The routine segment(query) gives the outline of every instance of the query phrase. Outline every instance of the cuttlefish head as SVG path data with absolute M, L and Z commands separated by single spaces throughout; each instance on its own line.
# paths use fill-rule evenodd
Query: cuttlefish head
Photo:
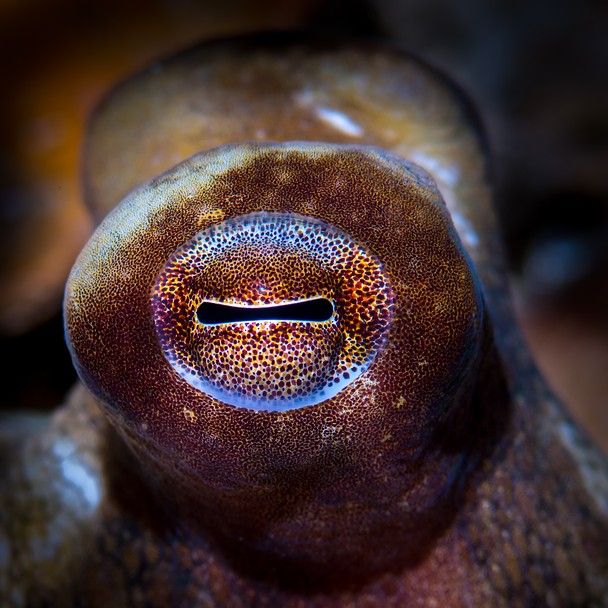
M 66 332 L 76 368 L 151 477 L 160 478 L 181 505 L 184 519 L 195 519 L 221 539 L 278 559 L 319 565 L 372 562 L 372 569 L 403 550 L 390 548 L 396 541 L 411 548 L 422 515 L 432 514 L 451 487 L 459 461 L 452 448 L 433 444 L 437 427 L 466 408 L 477 368 L 481 343 L 483 307 L 477 280 L 433 180 L 420 168 L 374 147 L 307 143 L 229 145 L 196 156 L 134 191 L 105 219 L 77 261 L 68 283 L 65 302 Z

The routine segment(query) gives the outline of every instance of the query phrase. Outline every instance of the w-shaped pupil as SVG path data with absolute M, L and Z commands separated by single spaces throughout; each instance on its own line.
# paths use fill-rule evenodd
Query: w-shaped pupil
M 334 304 L 326 298 L 315 298 L 308 300 L 271 306 L 237 306 L 215 302 L 205 302 L 200 305 L 197 311 L 197 320 L 204 325 L 213 325 L 248 322 L 263 321 L 319 322 L 329 321 L 332 317 L 334 312 Z

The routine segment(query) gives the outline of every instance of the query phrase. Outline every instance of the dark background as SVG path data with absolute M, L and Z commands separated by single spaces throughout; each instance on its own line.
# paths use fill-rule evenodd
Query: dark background
M 202 39 L 262 29 L 308 27 L 331 34 L 351 34 L 387 40 L 428 60 L 457 80 L 470 94 L 486 125 L 493 155 L 498 208 L 514 280 L 515 297 L 521 321 L 535 355 L 550 383 L 588 430 L 608 451 L 608 30 L 608 3 L 555 0 L 514 1 L 448 0 L 224 0 L 220 2 L 185 0 L 127 0 L 85 3 L 74 0 L 5 0 L 0 6 L 0 73 L 3 85 L 0 100 L 0 341 L 3 375 L 0 411 L 47 410 L 60 403 L 75 378 L 63 340 L 60 307 L 64 278 L 92 228 L 79 194 L 79 153 L 87 117 L 96 101 L 113 83 L 153 59 Z

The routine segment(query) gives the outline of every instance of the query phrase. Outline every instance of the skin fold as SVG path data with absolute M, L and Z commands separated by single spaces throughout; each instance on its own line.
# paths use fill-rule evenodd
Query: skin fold
M 155 65 L 118 86 L 101 105 L 90 126 L 84 157 L 85 200 L 101 223 L 74 266 L 65 291 L 66 340 L 81 380 L 43 430 L 14 451 L 2 479 L 0 534 L 0 598 L 5 606 L 603 606 L 608 595 L 608 463 L 572 422 L 536 372 L 514 322 L 491 202 L 485 149 L 470 108 L 453 86 L 415 59 L 381 47 L 273 36 L 208 43 Z M 310 306 L 313 300 L 326 303 L 322 315 Z

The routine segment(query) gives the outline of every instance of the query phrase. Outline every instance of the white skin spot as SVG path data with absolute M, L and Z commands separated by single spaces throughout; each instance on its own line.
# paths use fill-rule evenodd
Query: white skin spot
M 477 247 L 479 243 L 479 239 L 478 235 L 473 228 L 470 222 L 460 213 L 452 211 L 451 214 L 454 225 L 464 244 L 470 247 Z
M 364 133 L 363 127 L 342 111 L 337 109 L 316 104 L 315 95 L 309 90 L 304 90 L 294 96 L 294 100 L 297 105 L 313 110 L 319 120 L 340 132 L 351 137 L 361 137 Z
M 343 133 L 352 137 L 359 137 L 363 135 L 364 131 L 363 127 L 356 122 L 350 117 L 341 111 L 327 107 L 320 107 L 315 110 L 318 118 L 330 126 Z
M 455 166 L 448 166 L 442 163 L 437 158 L 415 149 L 408 154 L 408 159 L 423 168 L 433 176 L 449 210 L 455 227 L 463 243 L 470 249 L 478 247 L 480 240 L 470 221 L 462 214 L 457 211 L 458 205 L 456 198 L 454 196 L 453 189 L 457 184 L 460 178 L 460 170 Z
M 327 426 L 322 429 L 321 434 L 322 439 L 328 439 L 333 437 L 338 434 L 341 430 L 342 426 Z
M 433 175 L 439 181 L 448 186 L 452 187 L 456 184 L 460 177 L 460 172 L 458 168 L 454 166 L 449 166 L 442 163 L 435 157 L 418 150 L 414 150 L 409 154 L 408 159 L 419 165 Z
M 101 489 L 99 481 L 95 475 L 78 457 L 73 443 L 68 440 L 58 440 L 52 449 L 59 462 L 60 471 L 63 478 L 69 485 L 66 491 L 66 498 L 68 493 L 71 495 L 74 490 L 78 493 L 78 498 L 86 509 L 95 509 L 99 504 L 101 497 Z
M 92 473 L 86 469 L 84 465 L 76 461 L 70 459 L 63 462 L 61 466 L 61 470 L 64 478 L 75 486 L 80 490 L 82 496 L 89 507 L 93 508 L 98 505 L 101 496 L 101 492 L 98 481 Z

